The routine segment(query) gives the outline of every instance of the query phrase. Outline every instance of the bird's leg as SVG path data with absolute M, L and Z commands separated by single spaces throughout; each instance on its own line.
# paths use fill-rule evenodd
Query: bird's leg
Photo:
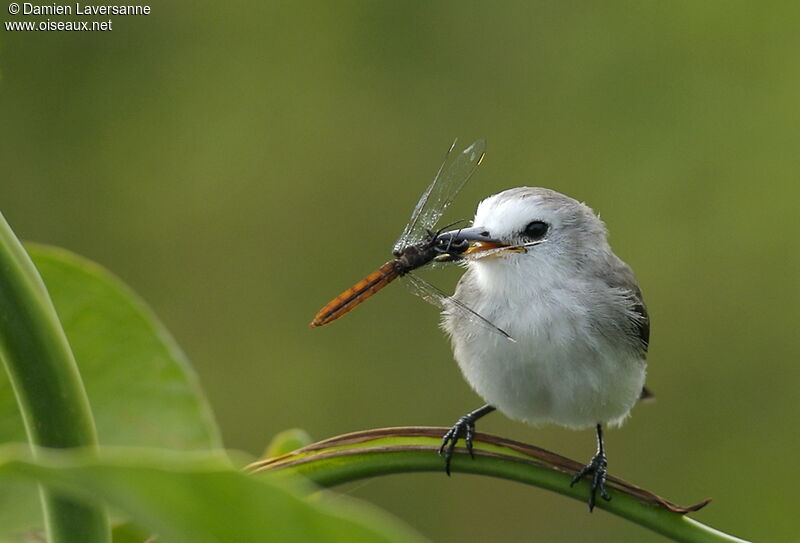
M 574 486 L 584 475 L 593 474 L 592 479 L 588 504 L 591 513 L 595 505 L 596 493 L 598 489 L 602 498 L 607 501 L 611 499 L 606 489 L 607 467 L 607 458 L 605 453 L 605 449 L 601 424 L 597 424 L 596 428 L 598 448 L 596 453 L 592 460 L 575 475 L 572 480 L 570 486 Z
M 484 405 L 484 406 L 469 413 L 459 418 L 455 424 L 451 427 L 443 437 L 439 452 L 445 459 L 445 470 L 448 476 L 450 475 L 450 467 L 451 461 L 457 441 L 460 437 L 464 437 L 466 449 L 473 458 L 473 437 L 475 430 L 475 422 L 484 416 L 496 410 L 496 408 L 490 405 Z

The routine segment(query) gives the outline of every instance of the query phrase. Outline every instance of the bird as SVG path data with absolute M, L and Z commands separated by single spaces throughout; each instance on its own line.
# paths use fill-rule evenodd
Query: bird
M 439 451 L 444 457 L 447 475 L 457 440 L 462 437 L 471 456 L 476 420 L 496 410 L 510 418 L 536 426 L 552 424 L 576 430 L 595 428 L 598 449 L 590 461 L 573 476 L 570 487 L 586 476 L 590 476 L 589 511 L 595 509 L 597 492 L 604 500 L 611 500 L 606 487 L 608 467 L 603 428 L 621 426 L 638 400 L 653 396 L 645 387 L 650 321 L 641 291 L 631 268 L 611 251 L 605 224 L 589 206 L 554 190 L 538 187 L 517 187 L 492 195 L 479 203 L 471 226 L 442 233 L 439 238 L 455 244 L 469 242 L 468 252 L 487 251 L 487 258 L 464 259 L 465 271 L 458 283 L 453 297 L 514 338 L 503 337 L 461 311 L 444 308 L 441 325 L 450 337 L 454 357 L 466 381 L 487 404 L 461 417 L 444 436 Z

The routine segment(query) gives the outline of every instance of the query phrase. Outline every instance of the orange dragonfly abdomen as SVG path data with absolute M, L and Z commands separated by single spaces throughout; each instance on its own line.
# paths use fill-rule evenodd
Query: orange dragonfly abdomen
M 329 323 L 341 317 L 372 296 L 401 275 L 401 265 L 397 258 L 389 261 L 343 292 L 326 304 L 315 316 L 309 326 L 318 327 Z

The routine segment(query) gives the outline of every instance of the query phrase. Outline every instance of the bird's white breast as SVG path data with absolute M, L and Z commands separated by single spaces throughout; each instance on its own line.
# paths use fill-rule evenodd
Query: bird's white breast
M 509 417 L 533 424 L 553 423 L 573 428 L 584 428 L 600 423 L 613 425 L 622 423 L 640 395 L 645 380 L 645 360 L 627 344 L 612 344 L 596 327 L 605 318 L 618 318 L 626 310 L 622 296 L 617 307 L 599 300 L 616 300 L 607 292 L 595 292 L 604 286 L 570 277 L 565 270 L 539 269 L 538 274 L 503 257 L 472 264 L 456 293 L 457 298 L 512 336 L 517 342 L 511 342 L 455 312 L 444 311 L 443 327 L 451 334 L 455 358 L 466 379 L 478 394 Z

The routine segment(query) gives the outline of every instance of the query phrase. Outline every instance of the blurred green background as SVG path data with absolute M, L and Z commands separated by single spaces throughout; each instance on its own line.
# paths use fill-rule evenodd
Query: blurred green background
M 392 425 L 448 425 L 481 402 L 462 380 L 432 308 L 394 285 L 341 321 L 317 331 L 306 326 L 320 305 L 388 258 L 391 246 L 453 137 L 488 139 L 488 157 L 447 217 L 469 218 L 478 199 L 516 185 L 545 185 L 587 202 L 607 221 L 615 251 L 632 265 L 643 288 L 653 321 L 648 384 L 659 401 L 637 407 L 626 426 L 607 435 L 611 472 L 684 504 L 712 496 L 715 502 L 695 518 L 742 537 L 775 542 L 797 541 L 800 350 L 800 204 L 800 4 L 739 2 L 523 2 L 488 5 L 484 2 L 198 2 L 184 6 L 155 4 L 147 17 L 114 17 L 112 33 L 2 32 L 0 45 L 0 208 L 21 238 L 60 245 L 92 258 L 120 275 L 153 306 L 194 362 L 230 446 L 258 454 L 274 433 L 297 425 L 318 439 L 353 430 Z M 660 541 L 659 536 L 551 493 L 496 480 L 433 474 L 374 479 L 342 490 L 385 507 L 436 541 Z M 553 428 L 534 429 L 495 414 L 480 423 L 480 430 L 532 442 L 583 461 L 594 453 L 594 434 Z M 458 271 L 427 274 L 441 286 L 452 289 Z

